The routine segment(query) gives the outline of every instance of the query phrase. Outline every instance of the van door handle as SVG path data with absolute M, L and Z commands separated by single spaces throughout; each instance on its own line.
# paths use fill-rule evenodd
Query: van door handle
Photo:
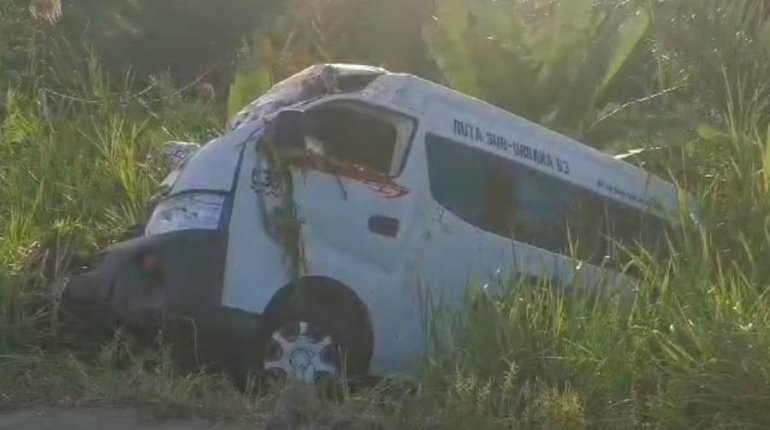
M 400 225 L 400 223 L 398 219 L 386 216 L 375 215 L 370 217 L 368 221 L 368 227 L 369 231 L 385 237 L 394 238 L 398 236 Z

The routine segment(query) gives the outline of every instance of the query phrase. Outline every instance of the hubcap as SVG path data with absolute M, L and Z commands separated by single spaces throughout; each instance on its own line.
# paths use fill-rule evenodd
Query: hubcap
M 331 337 L 327 334 L 313 329 L 309 323 L 303 321 L 285 326 L 273 333 L 265 354 L 264 363 L 264 368 L 267 373 L 273 376 L 284 377 L 309 383 L 314 383 L 325 377 L 337 377 L 338 369 L 334 345 Z

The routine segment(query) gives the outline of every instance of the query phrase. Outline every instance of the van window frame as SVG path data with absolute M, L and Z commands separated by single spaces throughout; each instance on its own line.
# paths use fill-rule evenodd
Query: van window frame
M 398 149 L 399 142 L 397 142 L 391 162 L 391 172 L 387 174 L 377 171 L 376 173 L 388 178 L 393 179 L 399 178 L 404 172 L 409 158 L 414 146 L 414 142 L 420 126 L 420 120 L 415 116 L 398 109 L 391 105 L 382 103 L 378 103 L 369 98 L 347 94 L 342 95 L 328 96 L 310 101 L 301 107 L 304 112 L 308 113 L 316 109 L 333 104 L 348 104 L 359 105 L 366 110 L 383 112 L 390 117 L 395 117 L 411 124 L 411 129 L 404 137 L 405 141 L 400 155 Z M 396 130 L 400 133 L 396 125 Z M 401 139 L 401 135 L 397 138 Z
M 647 211 L 601 193 L 588 187 L 545 173 L 519 162 L 436 133 L 426 133 L 426 169 L 429 195 L 436 204 L 459 219 L 463 223 L 468 225 L 476 230 L 514 241 L 521 244 L 534 247 L 541 251 L 565 258 L 572 258 L 568 252 L 555 250 L 530 241 L 522 237 L 517 237 L 515 232 L 509 231 L 507 236 L 488 222 L 486 212 L 487 198 L 485 193 L 481 198 L 481 211 L 484 215 L 478 219 L 468 219 L 467 213 L 460 213 L 448 206 L 446 201 L 436 196 L 434 177 L 431 168 L 431 149 L 441 145 L 440 141 L 457 148 L 461 148 L 469 154 L 475 154 L 486 162 L 491 162 L 490 166 L 497 170 L 506 165 L 505 170 L 509 172 L 507 182 L 512 185 L 517 175 L 533 172 L 546 176 L 573 189 L 577 190 L 587 198 L 586 202 L 590 204 L 592 199 L 600 202 L 606 212 L 612 207 L 635 211 L 640 217 L 648 217 L 665 227 L 665 234 L 670 233 L 673 222 L 672 218 L 657 216 L 654 211 Z M 623 235 L 608 234 L 608 222 L 614 222 L 614 218 L 608 217 L 602 220 L 600 230 L 596 232 L 601 235 L 605 256 L 598 256 L 603 260 L 610 255 L 610 247 L 616 247 L 618 242 L 623 242 Z M 578 257 L 578 260 L 595 267 L 601 266 L 595 259 Z M 635 229 L 635 233 L 643 234 L 646 229 Z M 483 183 L 489 182 L 489 177 L 485 176 Z M 619 256 L 611 255 L 612 260 Z M 569 230 L 569 223 L 564 226 Z M 662 245 L 665 249 L 665 238 Z

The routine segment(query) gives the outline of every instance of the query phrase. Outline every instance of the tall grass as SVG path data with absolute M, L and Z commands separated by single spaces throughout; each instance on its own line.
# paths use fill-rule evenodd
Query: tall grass
M 49 301 L 48 284 L 67 261 L 89 252 L 108 241 L 139 219 L 145 202 L 165 173 L 159 145 L 168 140 L 185 140 L 204 141 L 215 134 L 225 120 L 210 108 L 186 99 L 186 94 L 172 92 L 160 84 L 146 88 L 134 88 L 128 79 L 119 85 L 109 82 L 96 61 L 85 61 L 77 86 L 50 87 L 40 79 L 9 90 L 4 99 L 5 114 L 0 127 L 0 275 L 14 280 L 3 285 L 0 319 L 0 343 L 38 333 L 40 324 L 48 318 L 40 306 Z M 36 304 L 30 307 L 18 304 Z
M 718 428 L 725 423 L 745 428 L 767 428 L 770 418 L 764 412 L 770 404 L 770 365 L 765 358 L 770 351 L 770 303 L 766 294 L 745 276 L 720 260 L 712 248 L 693 260 L 674 259 L 671 270 L 649 267 L 631 310 L 616 301 L 585 293 L 567 294 L 545 286 L 512 285 L 503 298 L 485 296 L 464 310 L 454 324 L 454 332 L 462 334 L 453 350 L 437 349 L 432 381 L 453 407 L 500 423 L 507 428 L 531 425 L 547 428 L 637 428 L 645 425 L 651 428 Z
M 699 225 L 685 218 L 682 230 L 671 240 L 670 260 L 660 261 L 643 252 L 633 258 L 643 273 L 631 307 L 616 296 L 582 291 L 563 292 L 546 285 L 535 287 L 512 281 L 499 296 L 478 290 L 458 313 L 433 325 L 453 335 L 452 342 L 435 339 L 422 381 L 406 390 L 385 385 L 350 397 L 341 407 L 387 417 L 399 428 L 540 428 L 549 429 L 616 428 L 770 428 L 770 265 L 770 134 L 767 128 L 767 94 L 758 75 L 769 60 L 758 54 L 718 69 L 718 78 L 703 69 L 686 81 L 689 87 L 656 105 L 670 118 L 694 117 L 700 127 L 675 134 L 660 133 L 652 144 L 664 149 L 642 153 L 637 162 L 697 194 L 701 216 Z M 132 387 L 151 401 L 184 404 L 209 401 L 229 389 L 203 375 L 186 376 L 173 371 L 162 359 L 113 340 L 101 348 L 83 345 L 65 351 L 46 342 L 60 335 L 51 312 L 52 280 L 67 262 L 105 243 L 140 216 L 144 202 L 164 173 L 158 150 L 160 142 L 173 139 L 207 141 L 225 121 L 214 109 L 159 83 L 139 89 L 129 80 L 110 83 L 93 59 L 83 65 L 77 85 L 51 85 L 41 80 L 13 88 L 6 94 L 0 133 L 0 401 L 45 396 L 44 386 L 52 387 L 50 397 L 70 396 L 99 401 L 138 401 L 125 387 Z M 641 37 L 658 37 L 653 46 L 675 36 L 661 34 L 661 8 L 653 16 L 613 22 L 629 30 L 617 40 L 616 63 L 601 55 L 596 76 L 614 79 L 620 65 L 636 64 L 629 51 L 643 49 Z M 659 88 L 697 64 L 680 55 L 660 64 Z M 467 48 L 448 27 L 433 27 L 436 49 Z M 705 25 L 755 25 L 755 15 L 729 9 L 735 20 L 704 19 Z M 552 66 L 555 80 L 548 103 L 564 102 L 556 88 L 569 87 Z M 476 82 L 477 76 L 463 76 L 483 62 L 456 69 L 455 79 Z M 586 113 L 591 121 L 605 106 L 596 103 Z M 704 84 L 714 97 L 693 97 Z M 503 92 L 488 81 L 482 89 Z M 762 62 L 745 70 L 732 66 Z M 536 112 L 547 116 L 553 104 Z M 442 45 L 441 35 L 456 42 Z M 696 106 L 682 113 L 688 100 Z M 537 51 L 536 44 L 517 48 Z M 510 58 L 529 57 L 517 51 Z

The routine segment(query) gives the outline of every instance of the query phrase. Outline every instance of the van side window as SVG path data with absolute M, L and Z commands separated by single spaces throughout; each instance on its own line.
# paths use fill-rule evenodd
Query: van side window
M 665 238 L 670 228 L 662 219 L 656 217 L 615 201 L 607 199 L 604 204 L 609 215 L 605 216 L 603 230 L 605 235 L 609 238 L 607 246 L 609 254 L 618 258 L 621 262 L 625 262 L 625 249 L 642 246 L 647 250 L 656 253 L 660 258 L 664 255 L 666 248 Z
M 427 157 L 430 180 L 430 186 L 433 198 L 449 211 L 468 223 L 484 230 L 494 230 L 484 222 L 485 202 L 486 173 L 488 168 L 488 159 L 465 146 L 452 143 L 443 139 L 428 135 L 427 140 Z
M 604 243 L 600 235 L 601 216 L 589 195 L 577 187 L 534 169 L 519 166 L 513 169 L 513 188 L 516 198 L 513 218 L 515 222 L 514 237 L 518 240 L 549 251 L 570 255 L 574 254 L 584 261 L 600 262 L 605 254 Z
M 386 116 L 379 115 L 362 109 L 350 104 L 336 103 L 330 103 L 311 110 L 307 113 L 307 133 L 309 137 L 316 140 L 324 157 L 351 164 L 357 167 L 375 171 L 386 175 L 390 174 L 399 135 L 396 125 Z
M 660 244 L 666 229 L 665 221 L 540 171 L 453 141 L 429 134 L 426 143 L 431 192 L 437 202 L 464 221 L 480 229 L 562 255 L 569 255 L 599 265 L 607 254 L 620 257 L 614 245 L 632 248 L 640 244 L 653 247 Z

